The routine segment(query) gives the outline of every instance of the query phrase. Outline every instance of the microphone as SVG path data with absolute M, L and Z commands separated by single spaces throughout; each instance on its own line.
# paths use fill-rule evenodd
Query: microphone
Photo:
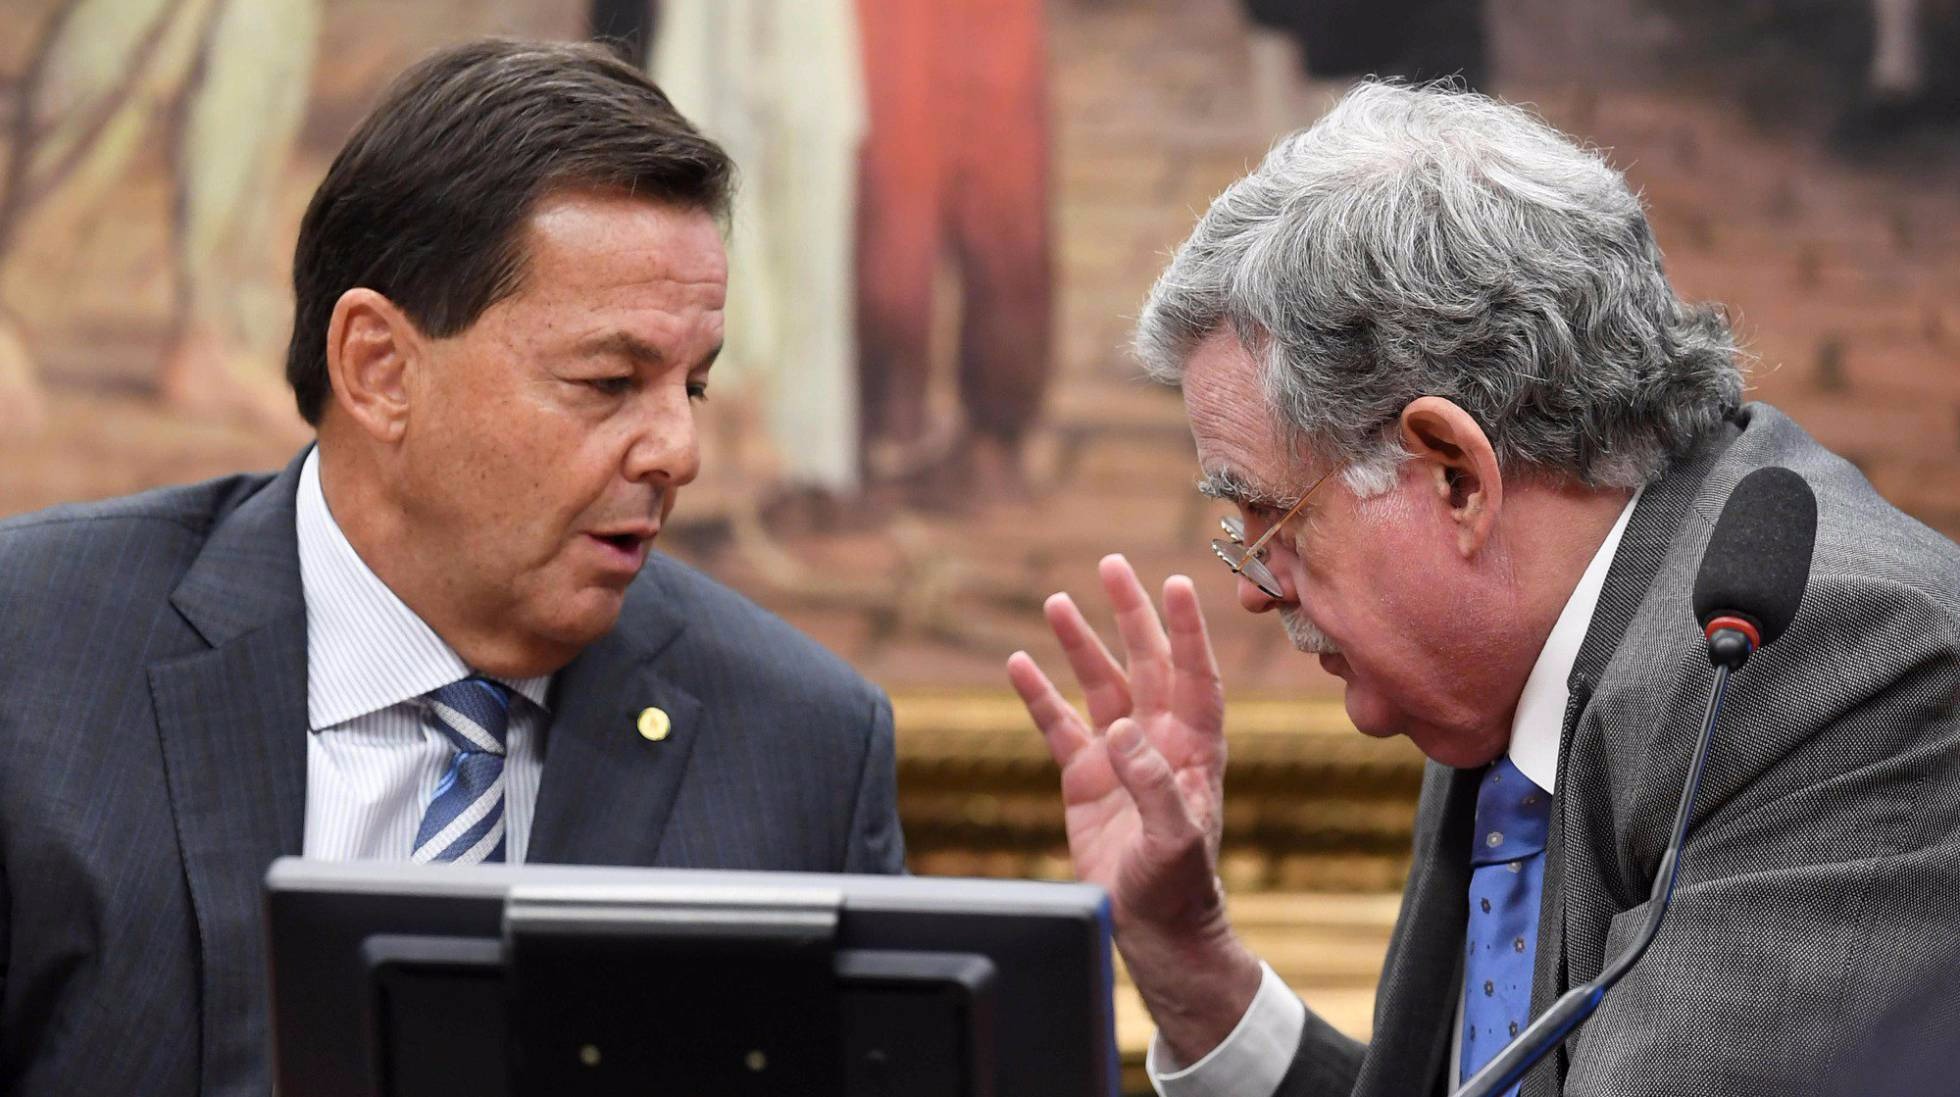
M 1796 615 L 1808 579 L 1815 539 L 1816 509 L 1814 494 L 1801 476 L 1783 467 L 1766 467 L 1747 474 L 1733 489 L 1714 527 L 1696 577 L 1692 603 L 1715 674 L 1702 724 L 1673 822 L 1670 842 L 1657 867 L 1646 919 L 1636 940 L 1592 981 L 1565 992 L 1451 1097 L 1488 1097 L 1508 1090 L 1541 1058 L 1559 1045 L 1596 1010 L 1606 993 L 1640 959 L 1658 933 L 1671 900 L 1689 820 L 1729 678 L 1755 650 L 1778 639 Z
M 1793 620 L 1807 583 L 1814 541 L 1817 506 L 1811 489 L 1799 475 L 1785 468 L 1768 467 L 1752 472 L 1738 483 L 1717 521 L 1697 576 L 1693 594 L 1693 610 L 1709 641 L 1711 661 L 1737 670 L 1752 651 L 1777 639 Z

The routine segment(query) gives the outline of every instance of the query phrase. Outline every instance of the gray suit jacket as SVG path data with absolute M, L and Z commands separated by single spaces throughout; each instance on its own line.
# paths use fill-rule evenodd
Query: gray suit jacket
M 1673 904 L 1653 947 L 1573 1038 L 1526 1077 L 1524 1096 L 1924 1092 L 1926 1036 L 1955 1037 L 1928 1017 L 1954 1018 L 1960 990 L 1960 602 L 1960 548 L 1886 504 L 1857 471 L 1772 408 L 1757 403 L 1644 494 L 1631 519 L 1570 679 L 1536 962 L 1533 1015 L 1623 951 L 1642 921 L 1712 679 L 1689 602 L 1700 557 L 1730 489 L 1750 470 L 1777 464 L 1799 472 L 1816 491 L 1820 515 L 1810 584 L 1792 627 L 1733 678 L 1698 797 Z M 1430 765 L 1421 793 L 1412 870 L 1379 985 L 1372 1042 L 1360 1045 L 1311 1016 L 1282 1095 L 1448 1093 L 1447 1066 L 1461 972 L 1472 821 L 1478 773 Z
M 277 477 L 242 476 L 89 505 L 64 507 L 0 522 L 0 1046 L 0 1090 L 10 1094 L 260 1095 L 269 1091 L 266 979 L 260 923 L 262 873 L 277 855 L 300 853 L 306 780 L 306 628 L 294 530 L 298 460 Z M 618 626 L 556 675 L 528 859 L 539 862 L 857 872 L 899 872 L 903 854 L 894 796 L 894 738 L 883 694 L 786 624 L 686 567 L 656 554 L 630 589 Z M 635 714 L 652 704 L 671 714 L 671 736 L 653 744 L 635 732 Z

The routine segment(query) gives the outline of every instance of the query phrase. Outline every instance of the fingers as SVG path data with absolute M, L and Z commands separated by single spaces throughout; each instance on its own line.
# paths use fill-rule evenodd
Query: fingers
M 1163 755 L 1148 743 L 1140 725 L 1134 719 L 1122 718 L 1112 724 L 1106 736 L 1107 751 L 1112 768 L 1135 804 L 1146 842 L 1155 847 L 1165 857 L 1176 856 L 1194 840 L 1201 840 L 1200 832 L 1189 814 L 1172 770 Z
M 1113 608 L 1128 667 L 1118 662 L 1067 594 L 1052 595 L 1044 605 L 1044 613 L 1084 691 L 1091 723 L 1102 729 L 1121 716 L 1163 711 L 1172 704 L 1172 647 L 1154 606 L 1127 560 L 1118 553 L 1103 558 L 1098 571 Z M 1197 631 L 1199 647 L 1206 647 L 1201 617 Z M 1190 605 L 1195 610 L 1195 594 Z
M 1008 677 L 1042 734 L 1057 765 L 1065 769 L 1073 757 L 1089 744 L 1093 737 L 1074 709 L 1059 693 L 1045 674 L 1027 653 L 1018 651 L 1009 657 L 1007 664 Z
M 1111 602 L 1128 663 L 1132 700 L 1139 708 L 1154 710 L 1163 708 L 1168 703 L 1169 671 L 1169 646 L 1155 608 L 1128 561 L 1119 554 L 1111 554 L 1100 561 L 1099 572 L 1106 592 Z
M 1111 654 L 1068 595 L 1057 593 L 1044 602 L 1044 615 L 1061 645 L 1073 672 L 1083 688 L 1091 722 L 1097 727 L 1106 727 L 1112 720 L 1130 713 L 1132 705 L 1129 677 Z
M 1217 723 L 1223 713 L 1220 674 L 1193 582 L 1187 576 L 1173 575 L 1165 581 L 1163 592 L 1164 615 L 1169 634 L 1170 657 L 1174 672 L 1170 705 L 1172 713 L 1188 725 L 1202 727 Z

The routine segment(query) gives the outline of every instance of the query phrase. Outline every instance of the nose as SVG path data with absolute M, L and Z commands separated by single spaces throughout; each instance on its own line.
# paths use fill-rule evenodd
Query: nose
M 1236 592 L 1242 607 L 1251 613 L 1265 613 L 1281 605 L 1281 599 L 1275 598 L 1264 591 L 1252 579 L 1240 574 L 1236 580 Z M 1280 582 L 1282 591 L 1286 590 L 1283 577 Z
M 1262 562 L 1280 595 L 1270 594 L 1249 576 L 1242 573 L 1237 578 L 1236 593 L 1243 609 L 1253 613 L 1261 613 L 1299 605 L 1299 599 L 1293 585 L 1295 576 L 1274 559 L 1274 554 L 1268 552 Z
M 665 393 L 648 393 L 648 406 L 635 423 L 634 435 L 626 452 L 623 473 L 628 480 L 667 489 L 680 487 L 694 481 L 700 472 L 700 451 L 693 406 L 682 388 L 676 396 Z

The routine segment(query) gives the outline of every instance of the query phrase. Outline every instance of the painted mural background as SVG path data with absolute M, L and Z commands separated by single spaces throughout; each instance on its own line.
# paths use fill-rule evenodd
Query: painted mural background
M 1194 574 L 1235 702 L 1222 870 L 1242 932 L 1338 1026 L 1362 1036 L 1405 862 L 1421 759 L 1406 743 L 1366 740 L 1345 724 L 1337 683 L 1291 651 L 1275 621 L 1244 615 L 1206 546 L 1220 513 L 1192 492 L 1195 470 L 1177 396 L 1144 383 L 1124 347 L 1141 296 L 1199 211 L 1283 133 L 1311 122 L 1356 74 L 1458 75 L 1602 146 L 1643 192 L 1672 277 L 1688 297 L 1724 301 L 1755 359 L 1752 387 L 1859 465 L 1891 500 L 1949 536 L 1960 536 L 1960 69 L 1960 3 L 1949 0 L 949 0 L 9 0 L 0 7 L 0 515 L 286 463 L 308 438 L 279 378 L 291 312 L 287 270 L 299 215 L 334 151 L 390 76 L 437 45 L 484 34 L 626 37 L 680 106 L 736 155 L 745 180 L 731 246 L 730 340 L 706 412 L 704 476 L 681 501 L 661 544 L 791 618 L 895 695 L 902 807 L 915 871 L 1052 877 L 1067 873 L 1052 767 L 1003 684 L 1001 660 L 1021 646 L 1057 665 L 1038 607 L 1054 589 L 1092 590 L 1098 556 L 1120 549 L 1148 576 Z M 1117 1016 L 1133 1089 L 1149 1026 L 1126 989 Z
M 1207 199 L 1255 160 L 1272 136 L 1309 121 L 1353 72 L 1457 73 L 1605 146 L 1645 192 L 1674 276 L 1689 294 L 1728 301 L 1759 359 L 1755 387 L 1860 463 L 1894 500 L 1949 534 L 1960 532 L 1960 192 L 1951 58 L 1959 16 L 1950 0 L 1698 5 L 1675 0 L 1354 2 L 1073 0 L 916 4 L 877 0 L 620 3 L 327 0 L 15 0 L 0 11 L 0 513 L 283 462 L 305 438 L 278 379 L 290 306 L 285 270 L 298 215 L 332 151 L 389 76 L 436 44 L 484 33 L 585 37 L 597 17 L 650 37 L 645 57 L 685 110 L 734 149 L 748 181 L 736 230 L 731 353 L 712 404 L 707 476 L 684 500 L 670 548 L 737 582 L 892 684 L 995 686 L 999 656 L 1042 638 L 1032 610 L 1050 589 L 1084 585 L 1100 552 L 1122 548 L 1148 570 L 1212 569 L 1175 398 L 1141 384 L 1123 351 L 1126 327 L 1151 276 Z M 1258 687 L 1325 689 L 1268 628 L 1230 612 L 1228 583 L 1206 582 L 1229 665 Z

